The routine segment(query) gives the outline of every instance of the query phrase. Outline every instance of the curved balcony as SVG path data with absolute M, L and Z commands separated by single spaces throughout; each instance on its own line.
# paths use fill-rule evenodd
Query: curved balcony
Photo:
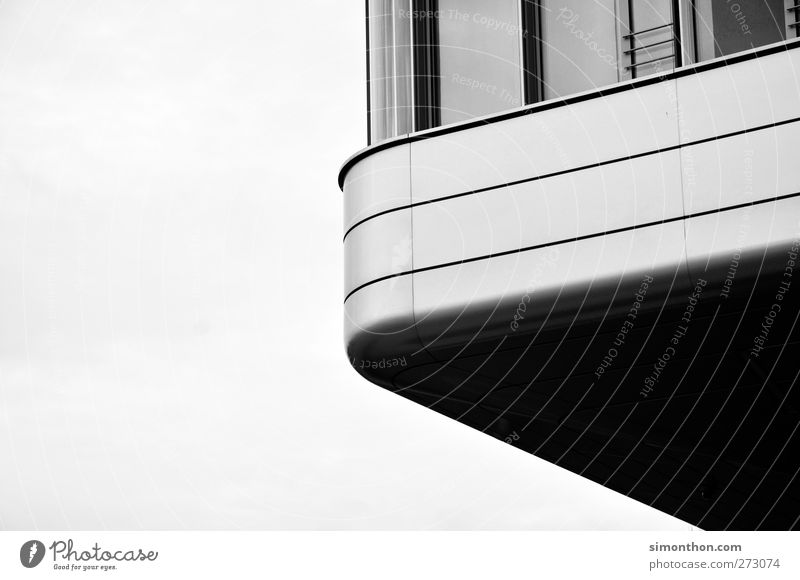
M 800 341 L 795 325 L 800 298 L 789 294 L 800 243 L 800 164 L 793 161 L 800 146 L 800 41 L 788 40 L 796 10 L 788 9 L 780 41 L 745 51 L 725 34 L 724 18 L 700 1 L 716 45 L 711 59 L 702 34 L 691 51 L 674 35 L 663 45 L 679 49 L 670 59 L 694 62 L 647 75 L 624 43 L 619 45 L 615 82 L 580 92 L 573 80 L 561 79 L 568 94 L 548 93 L 547 66 L 513 84 L 529 104 L 480 116 L 480 108 L 460 107 L 464 119 L 447 116 L 444 76 L 424 112 L 413 102 L 404 135 L 388 126 L 373 134 L 373 144 L 346 162 L 340 176 L 345 202 L 345 339 L 352 364 L 366 379 L 609 487 L 706 529 L 785 529 L 797 527 L 800 505 L 796 473 L 800 451 L 786 428 L 797 423 L 796 367 L 785 353 Z M 517 15 L 519 62 L 531 62 L 526 30 L 548 31 L 548 21 L 530 17 L 524 2 Z M 647 19 L 622 29 L 612 12 L 620 40 L 657 25 Z M 408 16 L 409 39 L 418 39 L 423 21 L 412 11 Z M 763 40 L 781 32 L 771 29 L 758 33 Z M 683 10 L 681 2 L 668 3 L 672 14 Z M 439 123 L 419 131 L 419 120 Z M 439 43 L 448 33 L 445 25 L 438 27 Z

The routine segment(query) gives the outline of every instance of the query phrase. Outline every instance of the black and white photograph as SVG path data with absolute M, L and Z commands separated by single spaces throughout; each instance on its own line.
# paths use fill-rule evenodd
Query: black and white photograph
M 798 578 L 800 510 L 800 0 L 310 0 L 0 0 L 0 576 L 320 578 L 482 578 L 503 576 L 625 578 Z

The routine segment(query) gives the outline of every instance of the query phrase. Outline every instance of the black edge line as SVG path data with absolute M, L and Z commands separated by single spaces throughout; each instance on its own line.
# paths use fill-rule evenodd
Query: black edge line
M 666 224 L 749 207 L 800 197 L 800 191 L 790 194 L 719 208 L 696 213 L 685 216 L 678 216 L 657 221 L 614 229 L 530 246 L 465 259 L 411 270 L 381 277 L 363 284 L 348 293 L 344 300 L 344 303 L 355 293 L 368 286 L 393 278 L 480 261 L 566 244 L 614 234 Z
M 713 61 L 688 65 L 664 74 L 645 77 L 622 84 L 611 85 L 592 92 L 550 101 L 546 101 L 479 120 L 435 128 L 419 133 L 406 135 L 387 140 L 361 150 L 353 155 L 344 163 L 339 172 L 338 179 L 339 188 L 343 190 L 345 177 L 354 164 L 374 153 L 396 146 L 428 139 L 468 129 L 491 124 L 526 115 L 570 105 L 676 79 L 778 53 L 800 48 L 800 39 L 791 39 L 779 44 L 734 55 Z
M 393 212 L 400 211 L 480 193 L 497 189 L 516 186 L 524 183 L 533 182 L 576 172 L 597 168 L 611 164 L 634 160 L 640 158 L 704 144 L 713 141 L 718 141 L 785 125 L 800 121 L 800 117 L 796 117 L 777 122 L 702 139 L 684 144 L 680 144 L 581 166 L 504 183 L 414 203 L 385 210 L 367 217 L 354 224 L 344 234 L 343 241 L 356 228 L 368 221 Z

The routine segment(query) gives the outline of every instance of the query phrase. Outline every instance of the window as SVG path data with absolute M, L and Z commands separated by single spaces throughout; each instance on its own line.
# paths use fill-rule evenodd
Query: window
M 787 39 L 787 29 L 793 31 L 788 37 L 796 37 L 796 11 L 791 6 L 786 10 L 784 0 L 736 0 L 736 2 L 721 2 L 714 0 L 694 0 L 697 61 L 708 60 Z
M 541 4 L 544 98 L 555 98 L 615 83 L 619 80 L 619 67 L 617 55 L 617 17 L 614 0 L 595 0 L 591 2 L 576 2 L 572 0 L 542 0 Z
M 680 44 L 680 27 L 678 23 L 678 2 L 671 0 L 652 0 L 645 2 L 634 0 L 627 0 L 626 10 L 627 14 L 628 31 L 623 37 L 624 54 L 626 58 L 626 70 L 632 78 L 660 73 L 681 65 Z
M 368 97 L 370 142 L 377 142 L 413 131 L 412 122 L 412 93 L 411 15 L 408 0 L 368 0 Z
M 799 36 L 800 0 L 368 0 L 368 94 L 370 143 L 409 133 L 445 125 L 614 84 L 622 80 L 662 73 L 688 62 L 699 62 Z
M 448 124 L 521 106 L 524 104 L 522 90 L 522 66 L 520 9 L 520 0 L 439 0 L 439 29 L 441 92 L 441 123 Z
M 439 16 L 438 0 L 414 0 L 413 25 L 414 60 L 415 66 L 414 79 L 415 83 L 414 94 L 415 103 L 414 116 L 415 131 L 423 130 L 441 125 L 441 91 L 439 26 L 438 22 Z

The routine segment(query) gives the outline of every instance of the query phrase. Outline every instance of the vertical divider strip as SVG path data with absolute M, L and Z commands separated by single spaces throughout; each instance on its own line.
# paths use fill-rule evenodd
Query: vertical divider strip
M 529 105 L 544 100 L 543 58 L 542 53 L 541 22 L 541 0 L 521 0 L 522 6 L 521 38 L 523 58 L 522 64 L 524 71 L 524 102 Z
M 413 22 L 413 39 L 414 85 L 413 89 L 414 99 L 414 130 L 419 131 L 439 126 L 441 122 L 441 91 L 438 10 L 438 0 L 413 0 L 412 18 Z
M 370 69 L 371 65 L 370 50 L 370 19 L 369 0 L 365 0 L 366 43 L 366 92 L 367 126 L 367 144 L 372 145 L 372 129 L 371 106 L 371 73 Z

